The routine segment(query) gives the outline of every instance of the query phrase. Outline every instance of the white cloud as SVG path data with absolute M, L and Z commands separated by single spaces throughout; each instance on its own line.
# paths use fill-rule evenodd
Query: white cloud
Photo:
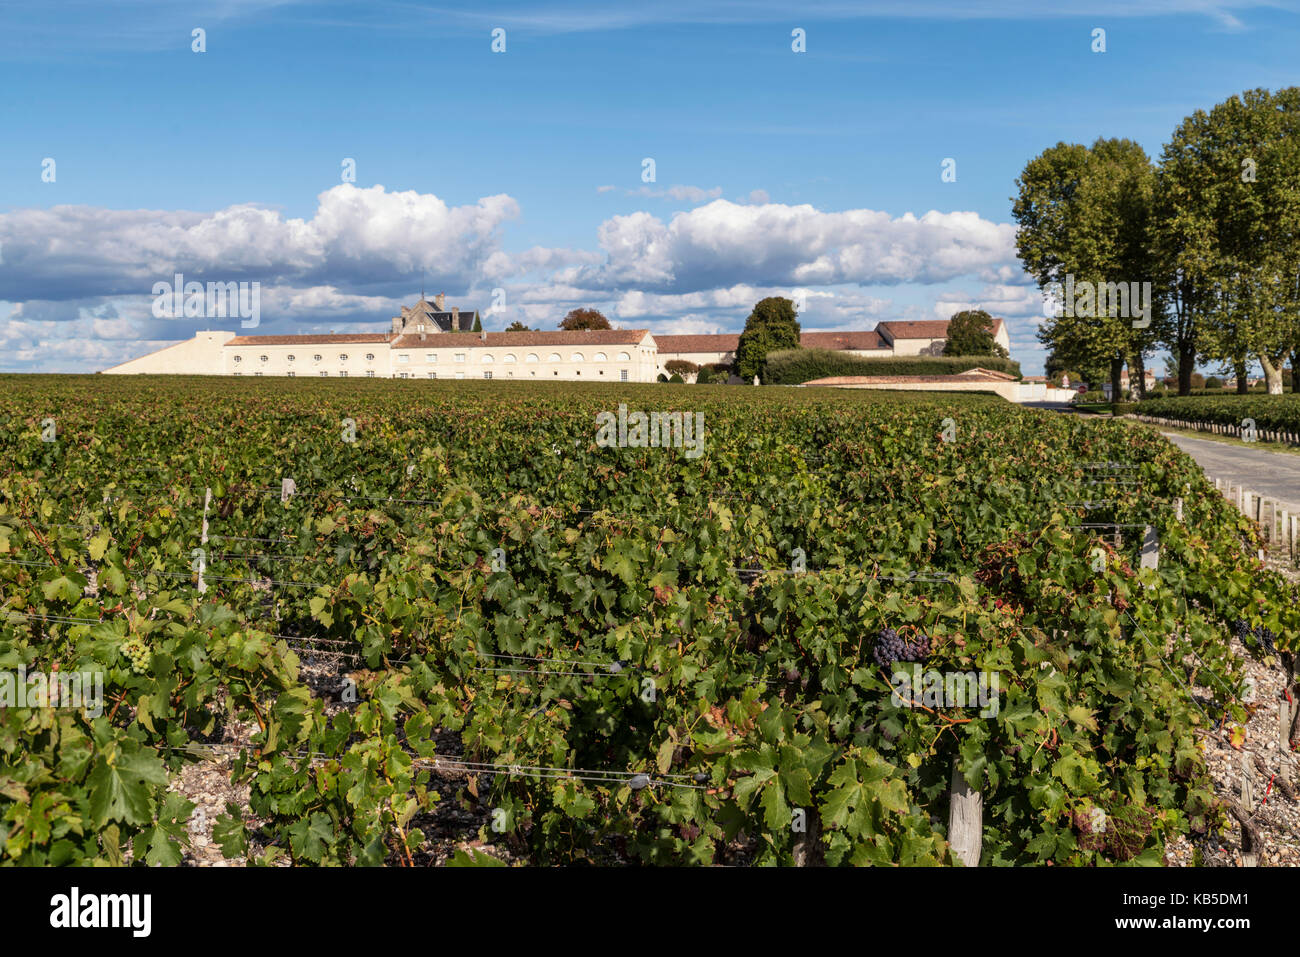
M 1015 263 L 1014 226 L 986 221 L 973 212 L 928 212 L 919 218 L 909 213 L 893 219 L 887 213 L 864 209 L 825 213 L 809 205 L 744 206 L 720 199 L 701 207 L 675 214 L 667 224 L 644 210 L 602 222 L 597 235 L 608 259 L 597 268 L 580 267 L 565 278 L 569 281 L 605 288 L 654 287 L 681 292 L 739 283 L 821 285 L 847 282 L 868 283 L 935 282 Z
M 519 214 L 517 202 L 505 194 L 486 197 L 471 205 L 451 207 L 437 196 L 410 191 L 387 193 L 381 185 L 363 189 L 344 183 L 319 194 L 316 215 L 310 220 L 284 218 L 276 211 L 249 205 L 233 206 L 210 213 L 139 210 L 118 211 L 86 206 L 60 206 L 0 213 L 0 238 L 6 261 L 0 272 L 0 299 L 19 301 L 32 299 L 61 300 L 148 293 L 155 281 L 169 280 L 176 271 L 196 281 L 260 281 L 264 283 L 374 282 L 429 272 L 431 280 L 460 289 L 471 285 L 499 245 L 499 227 Z

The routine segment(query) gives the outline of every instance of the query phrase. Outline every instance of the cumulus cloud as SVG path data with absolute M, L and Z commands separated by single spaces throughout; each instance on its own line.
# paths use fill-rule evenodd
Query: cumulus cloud
M 333 282 L 373 283 L 427 271 L 438 283 L 464 289 L 477 279 L 483 264 L 498 249 L 502 224 L 518 215 L 518 203 L 506 194 L 486 197 L 471 205 L 452 207 L 435 195 L 341 184 L 320 194 L 313 219 L 287 219 L 275 210 L 242 204 L 208 213 L 65 206 L 0 213 L 0 244 L 6 257 L 0 271 L 0 299 L 62 301 L 119 295 L 148 295 L 153 283 L 183 272 L 187 281 L 259 281 L 269 284 L 315 285 Z
M 1014 225 L 989 222 L 973 212 L 928 212 L 919 218 L 910 213 L 895 218 L 886 213 L 864 209 L 828 213 L 807 205 L 771 204 L 748 206 L 720 200 L 674 215 L 667 223 L 644 210 L 611 218 L 600 225 L 598 239 L 607 259 L 597 267 L 579 267 L 567 277 L 569 281 L 601 288 L 645 287 L 682 292 L 745 282 L 763 284 L 826 285 L 845 282 L 887 284 L 910 282 L 931 283 L 1015 263 Z

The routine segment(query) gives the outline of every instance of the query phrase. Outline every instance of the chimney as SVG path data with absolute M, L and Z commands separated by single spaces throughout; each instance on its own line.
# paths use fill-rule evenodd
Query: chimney
M 453 306 L 451 310 L 452 320 L 452 331 L 460 331 L 459 318 L 459 308 Z M 441 309 L 441 304 L 439 304 L 439 308 Z
M 441 291 L 435 299 L 435 304 L 437 311 L 445 311 L 445 295 Z
M 487 332 L 484 328 L 481 332 L 481 341 L 486 343 L 487 339 Z

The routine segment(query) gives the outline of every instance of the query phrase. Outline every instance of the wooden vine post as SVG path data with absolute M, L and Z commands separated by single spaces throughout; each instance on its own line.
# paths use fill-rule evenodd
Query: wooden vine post
M 954 855 L 966 866 L 979 866 L 982 844 L 982 794 L 978 791 L 971 789 L 960 772 L 957 759 L 953 759 L 948 838 Z
M 1242 821 L 1242 866 L 1249 867 L 1258 866 L 1258 833 L 1252 822 L 1254 802 L 1253 789 L 1253 770 L 1243 753 L 1241 757 L 1241 806 L 1246 816 Z
M 1278 744 L 1280 755 L 1279 780 L 1285 785 L 1292 785 L 1291 756 L 1290 738 L 1292 723 L 1292 715 L 1291 702 L 1287 697 L 1285 687 L 1278 697 Z

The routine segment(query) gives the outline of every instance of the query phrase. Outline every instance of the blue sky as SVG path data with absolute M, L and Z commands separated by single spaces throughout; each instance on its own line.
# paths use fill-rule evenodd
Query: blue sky
M 374 329 L 425 289 L 484 312 L 502 288 L 507 308 L 486 318 L 490 330 L 516 319 L 546 329 L 576 305 L 600 307 L 617 325 L 665 333 L 739 330 L 756 298 L 803 291 L 805 328 L 869 328 L 889 318 L 939 318 L 976 303 L 1007 319 L 1026 373 L 1041 371 L 1043 352 L 1033 338 L 1042 302 L 1015 260 L 1009 197 L 1024 162 L 1053 143 L 1127 135 L 1155 156 L 1181 117 L 1245 89 L 1300 83 L 1300 4 L 1189 0 L 969 0 L 832 3 L 419 3 L 165 2 L 20 4 L 0 1 L 0 179 L 0 371 L 95 371 L 208 327 L 236 328 L 239 322 L 154 319 L 151 286 L 181 270 L 188 280 L 262 283 L 261 333 Z M 206 30 L 206 53 L 192 52 L 192 29 Z M 1094 28 L 1106 30 L 1106 53 L 1091 52 Z M 806 53 L 791 51 L 793 29 L 806 30 Z M 356 160 L 355 184 L 341 181 L 343 159 Z M 943 159 L 956 160 L 956 182 L 941 181 Z M 493 29 L 505 29 L 505 53 L 491 51 Z M 642 181 L 643 158 L 655 159 L 655 183 Z M 55 160 L 55 182 L 42 182 L 44 159 Z

